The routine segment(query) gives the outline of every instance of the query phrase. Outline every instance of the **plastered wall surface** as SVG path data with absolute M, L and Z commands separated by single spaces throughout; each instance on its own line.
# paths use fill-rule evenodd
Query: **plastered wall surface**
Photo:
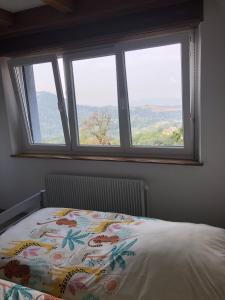
M 6 104 L 8 100 L 0 91 L 0 208 L 7 208 L 40 190 L 44 185 L 44 178 L 45 174 L 56 172 L 96 175 L 143 178 L 150 187 L 150 196 L 148 200 L 148 215 L 154 217 L 174 221 L 184 221 L 202 223 L 218 226 L 225 227 L 225 6 L 221 0 L 205 0 L 205 20 L 201 26 L 202 53 L 201 84 L 201 120 L 202 132 L 201 136 L 202 158 L 205 166 L 199 167 L 147 164 L 104 162 L 27 159 L 11 158 L 11 144 L 9 136 L 9 123 L 6 114 Z

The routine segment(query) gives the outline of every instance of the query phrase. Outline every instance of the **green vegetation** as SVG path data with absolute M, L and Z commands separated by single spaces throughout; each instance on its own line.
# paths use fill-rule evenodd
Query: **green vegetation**
M 173 127 L 173 131 L 169 132 L 168 133 L 165 129 L 158 127 L 160 128 L 152 128 L 146 129 L 141 132 L 137 133 L 134 133 L 133 137 L 133 141 L 132 141 L 135 146 L 142 145 L 163 147 L 168 146 L 182 146 L 183 144 L 183 130 L 184 129 L 180 128 Z
M 95 112 L 91 114 L 91 116 L 87 119 L 85 119 L 82 123 L 80 130 L 80 143 L 83 144 L 90 145 L 94 144 L 101 145 L 118 145 L 119 143 L 119 139 L 116 139 L 111 136 L 110 130 L 112 126 L 112 118 L 110 114 L 109 113 L 101 112 Z
M 132 142 L 135 146 L 141 145 L 162 147 L 163 146 L 183 146 L 183 128 L 173 126 L 168 122 L 157 124 L 157 126 L 150 126 L 147 128 L 133 129 Z M 119 137 L 115 138 L 112 133 L 112 119 L 109 113 L 101 112 L 93 112 L 88 119 L 84 120 L 81 126 L 80 133 L 80 143 L 88 145 L 119 145 Z
M 182 110 L 179 106 L 170 107 L 160 106 L 150 106 L 130 107 L 131 118 L 132 140 L 133 145 L 160 147 L 177 146 L 183 146 Z M 119 126 L 118 109 L 113 106 L 98 107 L 90 106 L 82 106 L 78 105 L 77 108 L 80 145 L 120 145 L 119 130 Z M 43 92 L 38 95 L 38 104 L 41 135 L 41 143 L 65 144 L 63 133 L 62 126 L 58 109 L 56 96 L 49 93 Z

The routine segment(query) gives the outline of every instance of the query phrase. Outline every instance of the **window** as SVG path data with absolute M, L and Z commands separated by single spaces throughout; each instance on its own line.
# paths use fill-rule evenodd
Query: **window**
M 26 133 L 26 144 L 28 148 L 53 146 L 66 147 L 66 144 L 70 142 L 68 140 L 69 134 L 67 125 L 64 101 L 59 76 L 59 71 L 57 61 L 53 59 L 51 60 L 49 58 L 34 61 L 29 59 L 23 60 L 23 64 L 19 64 L 14 69 L 14 74 L 17 81 L 17 93 L 20 99 L 20 104 L 25 123 Z
M 172 45 L 161 46 L 125 52 L 125 59 L 127 76 L 131 131 L 132 135 L 132 146 L 169 147 L 173 146 L 178 147 L 184 147 L 183 137 L 182 102 L 181 44 L 174 44 Z
M 65 151 L 76 154 L 93 155 L 111 155 L 177 158 L 192 159 L 194 155 L 193 92 L 194 65 L 193 32 L 184 32 L 176 34 L 147 39 L 142 39 L 119 43 L 111 47 L 77 51 L 73 53 L 64 54 L 59 57 L 54 56 L 19 59 L 11 60 L 10 67 L 14 88 L 22 110 L 25 142 L 25 151 L 55 151 Z
M 107 146 L 116 145 L 120 145 L 118 106 L 117 86 L 116 69 L 116 56 L 105 56 L 95 58 L 75 60 L 73 62 L 73 73 L 77 111 L 79 138 L 79 145 L 102 145 Z

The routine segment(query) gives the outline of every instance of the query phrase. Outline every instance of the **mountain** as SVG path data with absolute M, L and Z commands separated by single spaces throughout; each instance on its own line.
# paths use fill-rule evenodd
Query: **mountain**
M 179 105 L 164 106 L 160 105 L 145 105 L 145 108 L 149 109 L 153 112 L 172 112 L 181 111 L 181 106 Z
M 132 130 L 138 131 L 161 126 L 162 128 L 175 127 L 181 127 L 182 119 L 182 110 L 181 106 L 177 105 L 158 105 L 146 104 L 148 105 L 134 106 L 130 106 L 130 115 Z M 54 94 L 47 92 L 41 92 L 37 94 L 37 99 L 42 136 L 46 138 L 52 136 L 63 135 L 59 111 L 58 110 L 57 98 Z M 101 107 L 97 106 L 77 105 L 77 111 L 79 126 L 81 127 L 84 121 L 91 117 L 95 112 L 100 113 L 106 113 L 111 116 L 112 124 L 110 129 L 112 136 L 116 132 L 118 132 L 119 125 L 118 114 L 118 108 L 114 106 L 103 106 Z

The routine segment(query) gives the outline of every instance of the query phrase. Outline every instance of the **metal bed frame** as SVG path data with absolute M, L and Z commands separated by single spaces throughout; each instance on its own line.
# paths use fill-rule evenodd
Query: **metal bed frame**
M 45 189 L 40 191 L 40 192 L 35 194 L 27 199 L 0 213 L 0 234 L 1 234 L 9 228 L 24 219 L 29 215 L 38 210 L 45 207 L 46 193 Z

